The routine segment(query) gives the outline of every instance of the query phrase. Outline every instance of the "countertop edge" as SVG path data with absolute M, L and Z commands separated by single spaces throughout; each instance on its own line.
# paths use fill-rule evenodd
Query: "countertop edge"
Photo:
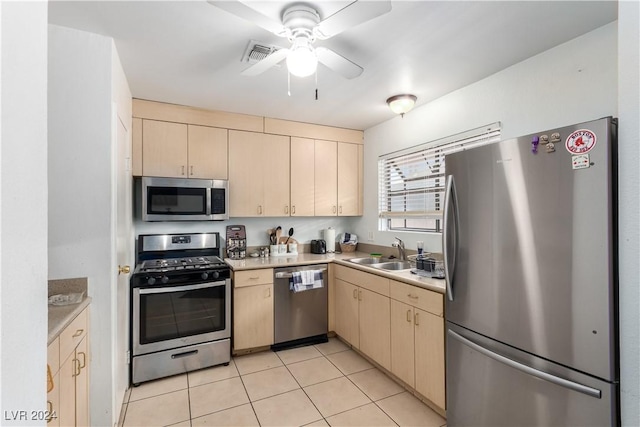
M 410 270 L 403 270 L 387 271 L 373 268 L 365 265 L 352 263 L 346 260 L 353 258 L 366 257 L 370 254 L 362 252 L 351 252 L 349 253 L 321 254 L 302 253 L 295 256 L 259 258 L 247 258 L 243 260 L 225 260 L 233 271 L 237 271 L 296 266 L 309 265 L 321 263 L 333 263 L 353 268 L 369 273 L 433 291 L 445 294 L 446 289 L 444 280 L 418 276 L 411 273 Z
M 47 345 L 51 344 L 60 334 L 84 309 L 90 305 L 91 301 L 91 297 L 85 297 L 80 303 L 66 306 L 48 306 L 48 340 Z

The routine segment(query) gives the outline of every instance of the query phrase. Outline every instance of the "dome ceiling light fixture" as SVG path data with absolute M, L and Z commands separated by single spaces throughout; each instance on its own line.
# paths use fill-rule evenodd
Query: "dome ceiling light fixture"
M 401 94 L 390 97 L 385 101 L 389 107 L 394 113 L 399 114 L 403 117 L 405 113 L 409 112 L 414 106 L 417 99 L 416 95 L 406 94 Z

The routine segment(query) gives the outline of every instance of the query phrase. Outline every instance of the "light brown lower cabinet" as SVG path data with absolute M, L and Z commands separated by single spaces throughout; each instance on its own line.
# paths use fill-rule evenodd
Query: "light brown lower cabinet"
M 47 411 L 50 416 L 47 421 L 49 426 L 90 426 L 89 407 L 89 363 L 88 340 L 88 309 L 86 309 L 74 319 L 70 325 L 61 332 L 60 336 L 49 345 L 48 354 L 48 369 L 52 372 L 48 382 L 47 405 Z
M 444 410 L 446 409 L 445 392 L 445 353 L 443 303 L 442 294 L 391 280 L 391 372 L 422 395 Z
M 234 351 L 242 350 L 273 345 L 274 339 L 273 269 L 263 269 L 259 270 L 239 271 L 234 274 L 233 315 L 233 347 Z

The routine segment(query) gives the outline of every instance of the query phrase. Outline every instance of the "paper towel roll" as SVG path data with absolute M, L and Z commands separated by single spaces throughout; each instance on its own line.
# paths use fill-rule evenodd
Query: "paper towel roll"
M 324 230 L 323 236 L 326 243 L 326 250 L 329 254 L 335 252 L 335 229 L 334 229 L 330 227 L 329 228 Z

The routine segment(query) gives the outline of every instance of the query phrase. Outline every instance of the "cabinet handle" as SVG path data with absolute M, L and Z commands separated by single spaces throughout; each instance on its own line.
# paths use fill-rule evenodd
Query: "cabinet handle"
M 82 335 L 84 331 L 84 329 L 78 329 L 73 335 L 72 337 L 74 338 L 78 337 Z
M 417 311 L 415 314 L 415 322 L 414 322 L 416 326 L 419 326 L 419 314 Z
M 181 175 L 183 175 L 184 177 L 185 173 L 185 167 L 183 164 L 181 167 Z
M 266 291 L 267 291 L 266 294 L 266 298 L 269 298 L 271 295 L 270 288 L 267 288 Z
M 342 214 L 342 206 L 339 206 L 339 214 Z
M 79 355 L 82 355 L 82 361 L 80 366 L 80 370 L 84 368 L 85 368 L 86 364 L 86 353 L 84 352 L 78 352 Z
M 292 208 L 292 212 L 291 212 L 294 216 L 296 212 L 295 211 L 295 205 L 293 205 Z
M 261 215 L 262 215 L 262 207 L 260 204 L 258 207 L 258 214 Z
M 362 292 L 360 289 L 358 292 L 358 300 L 361 301 L 362 301 Z
M 49 400 L 47 400 L 47 418 L 46 416 L 47 423 L 50 423 L 52 421 L 53 417 L 53 403 Z
M 415 300 L 419 299 L 419 296 L 415 296 L 411 294 L 407 294 L 408 297 L 412 299 L 417 299 Z
M 195 174 L 193 172 L 193 166 L 190 166 L 190 175 L 191 175 Z
M 335 215 L 336 211 L 336 207 L 334 204 L 332 207 L 332 211 Z
M 287 206 L 285 206 L 285 214 L 289 214 L 289 207 Z
M 357 299 L 357 289 L 354 289 L 353 292 L 353 298 L 356 299 Z
M 81 371 L 79 359 L 75 358 L 73 360 L 73 368 L 74 372 L 72 375 L 72 377 L 77 377 L 80 373 Z
M 260 278 L 260 276 L 250 276 L 249 279 L 252 280 L 256 280 Z
M 51 371 L 50 366 L 51 365 L 47 364 L 47 393 L 51 392 L 54 388 L 54 383 Z
M 411 310 L 407 310 L 407 322 L 411 323 L 412 319 L 410 318 L 412 317 L 411 314 Z

